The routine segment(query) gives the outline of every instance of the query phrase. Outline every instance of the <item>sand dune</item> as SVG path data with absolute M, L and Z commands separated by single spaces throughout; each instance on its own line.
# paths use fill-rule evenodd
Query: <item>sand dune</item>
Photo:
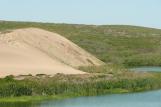
M 0 77 L 3 77 L 9 75 L 26 75 L 30 74 L 34 75 L 39 74 L 44 74 L 53 75 L 57 73 L 72 74 L 80 74 L 85 73 L 76 69 L 71 67 L 85 66 L 94 65 L 99 65 L 104 63 L 102 62 L 93 56 L 65 38 L 55 33 L 49 32 L 41 29 L 35 28 L 27 28 L 25 29 L 21 29 L 15 30 L 9 33 L 4 34 L 0 34 Z

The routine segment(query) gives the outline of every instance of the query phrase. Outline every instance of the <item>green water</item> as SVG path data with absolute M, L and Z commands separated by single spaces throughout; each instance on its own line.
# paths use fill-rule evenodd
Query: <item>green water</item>
M 161 72 L 161 67 L 148 67 L 144 66 L 146 67 L 140 67 L 132 68 L 129 70 L 135 71 L 148 72 Z
M 161 90 L 157 90 L 159 91 L 144 92 L 140 93 L 124 94 L 117 94 L 102 96 L 87 97 L 83 97 L 68 99 L 64 100 L 52 101 L 41 102 L 40 104 L 24 103 L 6 104 L 0 104 L 0 107 L 161 107 Z

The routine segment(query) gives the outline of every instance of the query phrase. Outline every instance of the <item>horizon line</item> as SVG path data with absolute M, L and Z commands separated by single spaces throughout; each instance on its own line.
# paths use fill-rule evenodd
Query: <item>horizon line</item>
M 36 21 L 22 20 L 12 20 L 0 19 L 0 22 L 12 22 L 27 23 L 40 23 L 44 24 L 42 23 L 46 24 L 44 23 L 49 24 L 63 24 L 76 25 L 80 25 L 95 26 L 124 26 L 139 27 L 145 28 L 156 29 L 161 30 L 161 28 L 155 27 L 146 26 L 142 25 L 136 25 L 132 24 L 134 25 L 130 24 L 93 24 L 79 23 L 72 23 L 68 22 L 70 23 L 66 22 L 59 22 L 45 21 Z

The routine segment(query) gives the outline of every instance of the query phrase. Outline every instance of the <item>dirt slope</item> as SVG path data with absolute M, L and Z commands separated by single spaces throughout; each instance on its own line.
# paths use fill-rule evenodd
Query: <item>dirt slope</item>
M 39 74 L 46 74 L 53 75 L 57 73 L 72 74 L 80 74 L 84 73 L 84 72 L 77 70 L 69 66 L 78 67 L 78 66 L 99 65 L 104 63 L 102 62 L 70 41 L 63 37 L 55 33 L 49 32 L 41 29 L 35 28 L 27 28 L 25 29 L 21 29 L 15 30 L 9 33 L 4 34 L 0 34 L 0 77 L 3 77 L 7 75 L 25 75 L 30 74 L 34 75 Z

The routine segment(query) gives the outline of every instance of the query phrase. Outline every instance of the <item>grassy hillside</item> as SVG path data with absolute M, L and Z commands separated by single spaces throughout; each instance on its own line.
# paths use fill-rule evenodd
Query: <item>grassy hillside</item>
M 160 66 L 161 64 L 161 34 L 161 30 L 157 29 L 147 28 L 143 27 L 119 25 L 106 25 L 102 26 L 88 25 L 83 25 L 61 24 L 44 23 L 14 22 L 7 22 L 1 21 L 0 24 L 0 32 L 4 33 L 9 31 L 10 30 L 19 28 L 34 27 L 42 28 L 53 32 L 56 32 L 64 36 L 80 46 L 96 56 L 103 61 L 107 63 L 113 63 L 121 65 L 122 64 L 126 66 L 143 66 L 141 65 Z

